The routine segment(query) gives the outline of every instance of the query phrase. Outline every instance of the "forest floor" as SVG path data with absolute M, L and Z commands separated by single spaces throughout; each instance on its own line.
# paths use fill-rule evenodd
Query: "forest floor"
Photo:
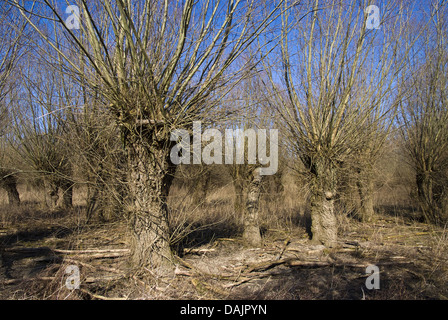
M 216 235 L 193 246 L 184 246 L 176 260 L 175 272 L 159 278 L 148 269 L 137 274 L 130 272 L 127 266 L 129 247 L 127 232 L 124 224 L 118 222 L 88 225 L 83 224 L 73 215 L 53 213 L 49 216 L 42 217 L 32 216 L 25 220 L 0 225 L 0 299 L 229 299 L 300 299 L 304 300 L 337 299 L 448 299 L 448 232 L 444 229 L 399 216 L 379 214 L 373 223 L 362 223 L 352 220 L 340 227 L 338 247 L 330 249 L 317 245 L 311 245 L 304 227 L 300 226 L 286 230 L 264 229 L 264 242 L 261 248 L 246 247 L 239 236 L 223 237 Z M 66 280 L 70 275 L 65 272 L 68 265 L 76 265 L 80 271 L 80 289 L 74 290 L 67 289 Z M 379 289 L 367 289 L 366 283 L 371 275 L 365 270 L 370 264 L 379 267 Z

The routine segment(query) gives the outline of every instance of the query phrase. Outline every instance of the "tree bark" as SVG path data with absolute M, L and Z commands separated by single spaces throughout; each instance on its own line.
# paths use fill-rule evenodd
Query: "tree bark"
M 312 181 L 311 182 L 311 224 L 312 242 L 322 244 L 329 247 L 335 247 L 337 240 L 337 228 L 336 217 L 334 211 L 334 198 L 336 194 L 336 167 L 329 161 L 325 159 L 319 159 L 311 164 Z
M 375 212 L 374 211 L 374 203 L 373 194 L 374 186 L 372 177 L 368 174 L 363 173 L 363 170 L 359 170 L 358 173 L 357 185 L 358 191 L 360 198 L 360 206 L 357 215 L 360 221 L 365 222 L 370 222 L 373 220 Z
M 173 268 L 169 229 L 168 214 L 166 200 L 173 179 L 175 168 L 169 159 L 170 146 L 153 144 L 148 146 L 143 139 L 138 139 L 128 147 L 129 180 L 129 204 L 128 202 L 129 224 L 132 235 L 132 251 L 131 262 L 132 266 L 137 268 L 148 267 L 155 271 Z
M 49 189 L 48 194 L 50 198 L 50 202 L 49 207 L 51 210 L 55 210 L 57 207 L 59 199 L 58 191 L 58 187 L 55 183 L 51 182 L 49 182 L 48 185 L 49 185 Z
M 252 179 L 250 182 L 248 190 L 245 213 L 243 216 L 244 222 L 244 227 L 243 238 L 249 245 L 256 246 L 260 246 L 262 242 L 259 223 L 259 202 L 261 186 L 262 178 L 260 174 L 259 169 L 254 170 Z
M 199 175 L 195 180 L 195 184 L 193 194 L 193 203 L 201 207 L 203 207 L 206 203 L 206 199 L 211 180 L 211 175 L 210 170 L 204 168 L 204 172 L 199 174 Z
M 90 223 L 94 213 L 96 209 L 99 194 L 99 190 L 97 186 L 97 185 L 92 186 L 88 186 L 87 198 L 86 215 L 86 223 L 88 224 Z
M 247 184 L 242 177 L 237 177 L 239 178 L 234 179 L 234 183 L 233 181 L 235 191 L 235 195 L 234 206 L 235 212 L 242 214 L 244 213 L 245 206 L 246 202 L 246 198 L 245 196 L 247 192 L 247 188 L 246 186 Z
M 264 181 L 263 183 L 267 193 L 266 196 L 266 200 L 270 202 L 281 202 L 283 198 L 284 186 L 282 180 L 283 173 L 282 170 L 278 170 L 274 175 L 271 175 L 264 177 Z
M 434 220 L 431 208 L 432 204 L 432 182 L 430 178 L 428 173 L 418 172 L 416 175 L 417 191 L 417 195 L 419 204 L 421 208 L 423 216 L 427 222 L 432 223 L 434 222 Z
M 444 188 L 440 186 L 437 189 L 437 184 L 436 182 L 429 172 L 417 172 L 416 176 L 417 190 L 417 195 L 418 201 L 424 217 L 427 222 L 442 225 L 446 222 L 447 218 L 447 203 Z
M 62 202 L 61 207 L 64 209 L 71 209 L 73 206 L 73 183 L 70 181 L 66 181 L 61 185 L 62 193 Z
M 19 194 L 17 190 L 17 181 L 15 177 L 11 175 L 9 175 L 2 183 L 3 187 L 6 191 L 8 196 L 8 201 L 10 205 L 12 205 L 16 206 L 20 205 L 20 198 Z

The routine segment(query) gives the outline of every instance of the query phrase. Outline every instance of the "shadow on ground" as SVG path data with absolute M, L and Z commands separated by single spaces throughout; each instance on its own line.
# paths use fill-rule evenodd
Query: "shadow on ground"
M 53 266 L 55 262 L 59 262 L 63 259 L 53 251 L 50 247 L 44 246 L 40 246 L 36 247 L 36 244 L 45 243 L 45 239 L 61 239 L 70 235 L 73 231 L 63 226 L 55 226 L 53 227 L 41 227 L 18 231 L 14 233 L 5 235 L 0 237 L 0 280 L 8 282 L 8 281 L 19 280 L 17 283 L 20 285 L 20 280 L 25 279 L 32 278 L 39 275 L 41 271 Z M 0 296 L 9 295 L 5 289 Z M 8 286 L 9 291 L 15 290 L 14 286 Z M 26 247 L 32 242 L 33 247 Z
M 380 267 L 379 288 L 367 289 L 366 282 L 372 283 L 371 274 L 366 274 L 364 269 L 347 266 L 332 266 L 319 268 L 280 268 L 274 275 L 267 279 L 254 280 L 250 284 L 240 288 L 232 295 L 232 299 L 267 300 L 386 300 L 436 300 L 443 299 L 447 293 L 445 288 L 438 287 L 433 283 L 421 278 L 425 271 L 417 267 Z

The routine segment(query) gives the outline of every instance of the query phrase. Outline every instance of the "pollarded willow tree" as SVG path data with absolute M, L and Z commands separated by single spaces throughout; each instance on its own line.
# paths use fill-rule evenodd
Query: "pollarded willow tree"
M 262 100 L 263 96 L 262 92 L 263 88 L 259 79 L 259 74 L 253 70 L 249 76 L 241 82 L 240 86 L 233 91 L 230 98 L 235 112 L 234 118 L 224 125 L 228 128 L 232 128 L 236 133 L 240 129 L 242 133 L 241 137 L 236 134 L 235 139 L 239 138 L 243 148 L 240 151 L 236 144 L 232 149 L 235 154 L 244 153 L 244 163 L 240 164 L 236 163 L 226 166 L 232 178 L 235 192 L 234 205 L 235 212 L 241 217 L 243 228 L 243 239 L 247 244 L 255 246 L 260 246 L 262 242 L 259 219 L 259 202 L 263 179 L 266 180 L 264 176 L 260 174 L 261 163 L 255 159 L 250 159 L 251 150 L 253 142 L 257 143 L 260 138 L 255 137 L 257 130 L 267 128 L 272 126 L 270 114 L 268 114 L 267 109 Z
M 158 0 L 138 1 L 122 0 L 108 1 L 78 0 L 79 15 L 74 12 L 75 23 L 65 24 L 66 16 L 61 13 L 65 8 L 58 8 L 53 1 L 47 0 L 25 4 L 18 0 L 14 0 L 15 5 L 46 41 L 48 41 L 65 61 L 65 71 L 81 81 L 91 89 L 100 89 L 120 130 L 127 157 L 129 202 L 127 202 L 128 220 L 133 236 L 132 266 L 150 266 L 155 268 L 170 265 L 172 254 L 169 241 L 168 213 L 166 201 L 175 169 L 170 160 L 170 150 L 176 142 L 170 140 L 170 133 L 177 128 L 189 128 L 193 120 L 200 120 L 216 106 L 214 91 L 237 82 L 240 72 L 230 68 L 238 57 L 271 22 L 279 10 L 281 1 L 262 5 L 259 1 L 195 1 L 191 0 L 179 1 Z M 57 39 L 46 31 L 50 22 L 63 29 L 64 37 Z M 70 49 L 84 58 L 74 61 L 70 59 Z M 66 41 L 65 46 L 58 46 L 55 41 Z M 77 25 L 79 19 L 79 30 L 71 28 Z M 48 16 L 42 19 L 46 11 Z
M 424 217 L 427 222 L 443 225 L 448 221 L 448 110 L 448 86 L 447 21 L 446 17 L 447 9 L 446 3 L 435 3 L 428 14 L 429 23 L 424 36 L 419 43 L 419 50 L 413 59 L 410 59 L 409 68 L 403 71 L 403 86 L 410 92 L 401 102 L 401 131 L 409 161 L 414 171 L 417 190 L 417 201 Z M 412 40 L 414 35 L 410 35 L 408 42 Z
M 17 189 L 17 178 L 11 164 L 12 161 L 9 156 L 9 152 L 6 151 L 7 145 L 5 138 L 11 130 L 11 116 L 9 110 L 10 97 L 14 95 L 12 91 L 15 86 L 15 79 L 14 72 L 17 64 L 24 53 L 24 39 L 23 35 L 26 29 L 26 23 L 20 18 L 20 14 L 14 11 L 11 5 L 2 2 L 0 5 L 0 187 L 4 188 L 8 194 L 8 200 L 10 204 L 20 204 L 20 198 Z
M 404 61 L 397 61 L 396 54 L 399 49 L 401 35 L 410 17 L 404 15 L 405 8 L 399 3 L 389 2 L 383 6 L 378 30 L 371 22 L 367 8 L 372 3 L 368 1 L 324 1 L 314 0 L 304 2 L 285 11 L 282 17 L 282 41 L 280 57 L 281 64 L 277 71 L 274 64 L 266 64 L 270 77 L 269 90 L 287 128 L 289 144 L 305 166 L 310 183 L 311 205 L 311 230 L 313 242 L 334 246 L 337 242 L 337 223 L 335 211 L 335 200 L 338 182 L 338 170 L 342 164 L 361 152 L 369 152 L 366 147 L 379 126 L 372 125 L 385 120 L 395 107 L 391 100 L 391 95 L 395 89 L 394 80 L 396 68 L 400 67 Z M 309 8 L 313 8 L 310 14 L 305 14 Z
M 73 178 L 73 156 L 68 141 L 72 138 L 67 134 L 69 101 L 69 97 L 75 94 L 74 89 L 68 85 L 61 74 L 53 71 L 51 67 L 40 60 L 36 52 L 28 50 L 27 61 L 22 63 L 21 70 L 17 72 L 20 81 L 16 81 L 18 93 L 11 103 L 10 110 L 13 120 L 13 136 L 10 140 L 10 145 L 20 157 L 30 176 L 34 176 L 44 184 L 48 193 L 49 205 L 51 209 L 61 208 L 68 209 L 72 208 L 74 179 Z M 62 198 L 58 196 L 61 190 Z

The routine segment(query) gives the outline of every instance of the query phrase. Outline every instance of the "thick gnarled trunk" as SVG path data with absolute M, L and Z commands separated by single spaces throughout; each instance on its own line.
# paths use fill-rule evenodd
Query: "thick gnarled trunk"
M 436 182 L 429 172 L 418 172 L 416 175 L 417 191 L 417 195 L 418 201 L 424 217 L 427 222 L 442 225 L 447 222 L 448 214 L 447 212 L 448 208 L 446 196 L 447 196 L 443 186 L 436 183 Z
M 254 246 L 260 246 L 262 242 L 259 223 L 259 202 L 261 187 L 262 177 L 260 173 L 259 169 L 254 170 L 252 178 L 249 184 L 245 211 L 244 209 L 243 222 L 244 227 L 243 238 L 247 244 Z
M 17 188 L 17 177 L 7 170 L 0 170 L 0 188 L 3 188 L 7 193 L 8 199 L 8 203 L 11 205 L 20 205 L 20 197 Z
M 174 168 L 169 159 L 169 149 L 165 146 L 148 146 L 138 140 L 128 148 L 129 200 L 127 207 L 129 215 L 129 224 L 132 235 L 132 257 L 131 262 L 133 267 L 149 267 L 154 270 L 162 270 L 173 267 L 171 245 L 166 201 L 173 178 Z
M 6 191 L 8 196 L 8 203 L 11 205 L 16 206 L 20 205 L 20 197 L 17 188 L 17 183 L 15 177 L 10 176 L 12 177 L 7 178 L 7 180 L 1 183 L 3 187 Z
M 16 206 L 20 205 L 20 198 L 19 194 L 15 185 L 6 185 L 5 188 L 7 192 L 8 196 L 8 200 L 10 205 Z
M 337 242 L 337 227 L 336 218 L 334 210 L 334 200 L 336 193 L 336 167 L 330 162 L 323 159 L 319 159 L 313 163 L 311 169 L 312 176 L 311 187 L 311 224 L 312 242 L 322 244 L 329 247 L 334 247 Z

